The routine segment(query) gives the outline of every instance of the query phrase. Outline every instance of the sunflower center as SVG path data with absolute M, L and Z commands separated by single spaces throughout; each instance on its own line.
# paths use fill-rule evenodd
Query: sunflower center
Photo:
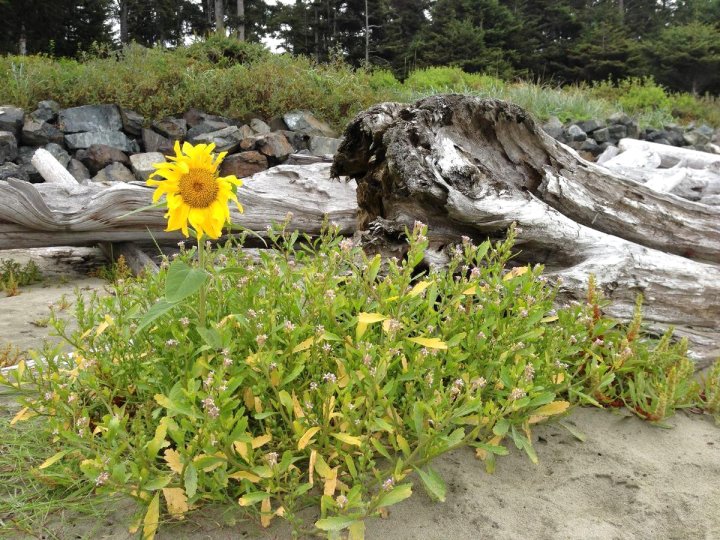
M 216 199 L 219 189 L 214 173 L 203 169 L 193 169 L 191 168 L 188 173 L 183 175 L 179 181 L 179 192 L 184 202 L 193 208 L 205 208 L 210 206 Z

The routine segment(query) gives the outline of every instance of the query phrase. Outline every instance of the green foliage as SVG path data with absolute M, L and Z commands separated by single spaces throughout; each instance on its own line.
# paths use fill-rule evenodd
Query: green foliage
M 198 268 L 194 249 L 184 252 L 157 275 L 116 282 L 116 295 L 75 301 L 76 332 L 58 318 L 52 323 L 72 347 L 72 355 L 46 350 L 47 363 L 30 370 L 23 364 L 3 383 L 24 397 L 14 423 L 39 415 L 47 419 L 42 426 L 53 452 L 33 473 L 62 487 L 82 485 L 102 494 L 127 494 L 139 501 L 145 537 L 152 538 L 161 511 L 180 518 L 191 507 L 212 503 L 238 505 L 267 526 L 274 517 L 283 517 L 302 530 L 300 510 L 312 504 L 319 513 L 315 528 L 328 534 L 349 529 L 354 538 L 362 538 L 362 520 L 412 495 L 414 478 L 438 501 L 446 497 L 445 483 L 429 464 L 439 455 L 463 446 L 473 447 L 489 472 L 511 443 L 537 462 L 532 443 L 532 425 L 566 413 L 571 403 L 617 406 L 623 403 L 643 418 L 659 422 L 679 407 L 703 405 L 683 347 L 639 335 L 640 315 L 626 329 L 601 315 L 599 297 L 591 281 L 588 302 L 554 310 L 555 289 L 541 274 L 541 266 L 509 268 L 515 231 L 504 242 L 475 245 L 467 238 L 453 248 L 448 269 L 425 271 L 419 266 L 427 245 L 427 228 L 416 222 L 403 261 L 372 258 L 330 229 L 319 238 L 303 238 L 281 226 L 268 231 L 274 248 L 255 261 L 235 240 L 215 249 L 208 264 Z M 709 411 L 717 406 L 717 372 L 703 394 Z
M 436 92 L 486 92 L 490 94 L 498 94 L 505 89 L 506 83 L 500 79 L 488 75 L 473 73 L 468 73 L 457 67 L 434 67 L 413 71 L 404 83 L 405 87 L 414 92 L 424 93 L 429 91 Z
M 218 68 L 226 68 L 238 64 L 250 64 L 269 59 L 271 54 L 267 48 L 258 43 L 244 42 L 217 34 L 213 34 L 205 40 L 199 41 L 187 47 L 185 54 L 204 63 L 212 63 Z
M 11 259 L 2 259 L 0 262 L 0 291 L 5 291 L 8 296 L 12 296 L 18 294 L 18 287 L 26 286 L 41 281 L 42 276 L 38 267 L 34 261 L 30 260 L 24 265 L 21 264 Z

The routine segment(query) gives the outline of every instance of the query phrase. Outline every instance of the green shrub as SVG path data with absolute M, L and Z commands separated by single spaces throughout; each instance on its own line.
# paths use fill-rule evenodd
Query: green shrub
M 456 92 L 481 91 L 500 92 L 506 87 L 503 81 L 489 75 L 465 73 L 460 67 L 431 67 L 413 71 L 405 81 L 404 85 L 409 91 L 424 93 L 429 91 L 436 92 Z
M 18 294 L 18 288 L 36 283 L 42 280 L 41 272 L 35 262 L 31 260 L 23 265 L 11 259 L 0 259 L 0 291 L 5 291 L 8 296 L 13 296 Z
M 490 472 L 510 442 L 536 462 L 531 435 L 532 425 L 566 413 L 571 402 L 610 406 L 625 404 L 643 418 L 659 421 L 679 407 L 699 404 L 699 387 L 688 379 L 692 371 L 682 343 L 671 346 L 668 336 L 658 343 L 641 337 L 639 315 L 627 329 L 602 316 L 599 296 L 591 283 L 588 302 L 554 310 L 555 288 L 548 284 L 539 266 L 507 268 L 515 232 L 504 243 L 473 245 L 468 238 L 455 247 L 449 269 L 426 272 L 419 267 L 427 243 L 425 226 L 415 224 L 404 261 L 372 259 L 329 229 L 320 239 L 300 238 L 283 227 L 269 231 L 275 248 L 255 260 L 233 240 L 214 251 L 207 269 L 194 268 L 195 248 L 184 252 L 157 275 L 117 280 L 115 296 L 76 301 L 77 332 L 70 332 L 60 318 L 52 322 L 72 347 L 72 355 L 46 350 L 47 365 L 28 370 L 22 362 L 7 384 L 26 397 L 14 423 L 36 415 L 46 417 L 45 436 L 56 452 L 33 472 L 58 486 L 83 484 L 100 494 L 127 494 L 142 504 L 136 523 L 143 524 L 145 538 L 153 537 L 162 506 L 170 516 L 181 517 L 190 508 L 213 502 L 238 505 L 267 526 L 274 517 L 283 517 L 304 531 L 299 511 L 311 504 L 317 511 L 316 529 L 334 537 L 345 528 L 361 539 L 364 519 L 412 495 L 413 483 L 421 484 L 434 499 L 445 500 L 446 486 L 431 465 L 433 458 L 461 446 L 472 446 Z M 197 291 L 206 281 L 207 313 Z
M 271 53 L 263 44 L 241 41 L 233 37 L 229 37 L 214 33 L 210 37 L 192 44 L 185 48 L 180 48 L 177 52 L 186 54 L 191 58 L 214 64 L 218 68 L 225 68 L 237 64 L 249 64 L 265 60 L 271 57 Z

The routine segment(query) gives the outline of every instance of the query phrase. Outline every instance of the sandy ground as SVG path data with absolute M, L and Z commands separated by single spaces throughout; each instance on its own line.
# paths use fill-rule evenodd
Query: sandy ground
M 682 413 L 667 421 L 670 430 L 648 425 L 627 414 L 578 408 L 565 420 L 586 435 L 583 443 L 557 423 L 537 427 L 534 442 L 541 463 L 533 465 L 523 453 L 513 449 L 511 455 L 499 458 L 495 474 L 489 476 L 470 450 L 455 452 L 436 461 L 436 468 L 449 485 L 446 503 L 432 502 L 417 483 L 414 497 L 392 508 L 389 518 L 369 520 L 365 538 L 386 540 L 554 539 L 689 539 L 720 540 L 720 428 L 708 417 Z M 72 264 L 49 263 L 46 283 L 23 290 L 19 297 L 0 298 L 0 341 L 11 341 L 22 347 L 39 346 L 49 330 L 31 323 L 47 316 L 47 302 L 55 302 L 78 287 L 102 288 L 103 282 L 83 276 L 85 271 L 69 270 L 80 262 L 76 258 Z M 231 527 L 217 511 L 203 510 L 182 523 L 163 526 L 158 539 L 290 539 L 290 530 L 280 522 L 265 531 L 239 518 Z M 70 514 L 56 516 L 51 527 L 56 538 L 118 539 L 135 538 L 126 531 L 132 508 L 122 502 L 109 508 L 107 519 L 97 521 Z M 91 252 L 85 262 L 94 260 Z M 9 252 L 0 252 L 1 259 Z

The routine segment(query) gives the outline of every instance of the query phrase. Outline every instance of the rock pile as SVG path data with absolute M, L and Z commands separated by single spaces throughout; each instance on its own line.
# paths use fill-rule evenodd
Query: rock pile
M 306 111 L 292 111 L 267 123 L 257 116 L 240 121 L 191 109 L 181 116 L 151 121 L 133 111 L 111 104 L 87 105 L 63 109 L 55 101 L 40 101 L 36 110 L 29 113 L 14 106 L 0 106 L 0 181 L 11 177 L 38 184 L 44 180 L 30 162 L 37 148 L 45 148 L 80 182 L 125 182 L 146 180 L 153 170 L 152 164 L 164 161 L 164 155 L 172 153 L 175 141 L 187 141 L 191 143 L 214 143 L 219 151 L 229 152 L 223 163 L 221 173 L 245 177 L 287 161 L 292 154 L 295 160 L 313 161 L 313 156 L 321 157 L 334 154 L 340 143 L 335 130 Z
M 604 120 L 594 119 L 563 124 L 557 117 L 553 117 L 541 127 L 555 139 L 568 145 L 579 152 L 587 159 L 594 159 L 612 146 L 616 146 L 621 139 L 626 138 L 645 140 L 661 144 L 682 147 L 686 147 L 705 152 L 720 154 L 720 131 L 705 125 L 696 126 L 692 124 L 685 126 L 670 123 L 661 129 L 647 128 L 640 130 L 637 121 L 622 113 L 617 113 Z

